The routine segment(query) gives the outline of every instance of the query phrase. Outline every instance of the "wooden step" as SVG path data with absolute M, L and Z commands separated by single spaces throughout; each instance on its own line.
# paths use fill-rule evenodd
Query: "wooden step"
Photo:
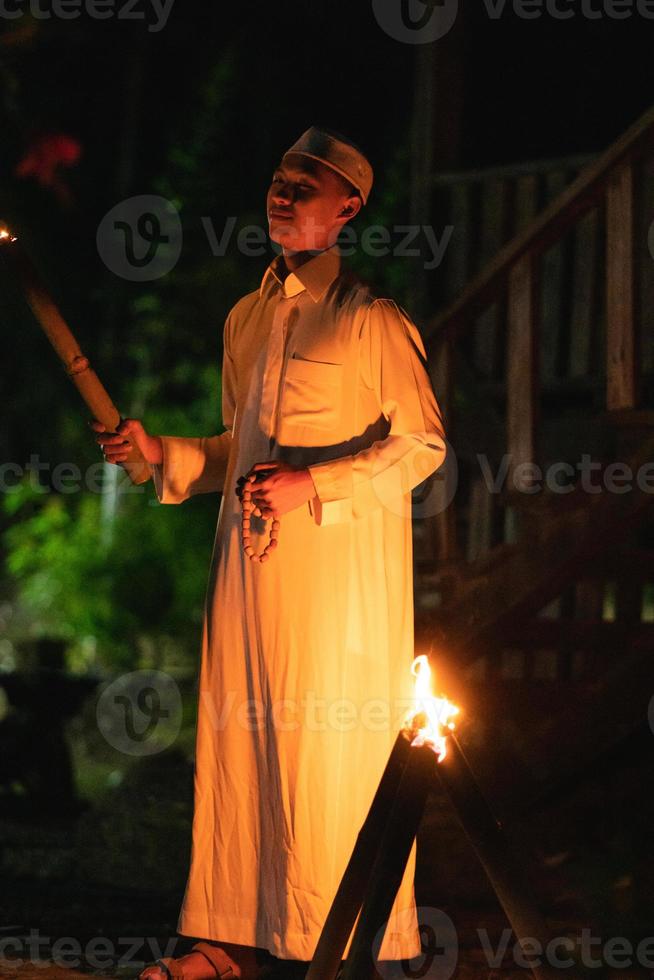
M 587 494 L 586 508 L 559 513 L 535 528 L 533 537 L 508 551 L 504 547 L 497 558 L 492 551 L 484 560 L 484 565 L 473 570 L 473 577 L 466 579 L 452 601 L 442 605 L 432 617 L 426 616 L 417 624 L 417 633 L 422 642 L 428 642 L 430 632 L 435 629 L 444 644 L 444 656 L 459 663 L 469 663 L 481 655 L 490 643 L 497 643 L 516 623 L 534 615 L 569 583 L 584 576 L 586 570 L 620 544 L 627 530 L 642 520 L 654 501 L 654 494 L 645 492 L 636 485 L 626 494 Z M 654 437 L 649 437 L 628 462 L 634 472 L 645 462 L 654 458 Z

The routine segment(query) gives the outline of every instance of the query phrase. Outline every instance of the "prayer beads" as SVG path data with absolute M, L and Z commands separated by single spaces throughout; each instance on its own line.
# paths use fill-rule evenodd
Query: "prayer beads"
M 244 484 L 241 498 L 242 502 L 241 536 L 244 553 L 251 560 L 263 563 L 269 560 L 271 553 L 278 545 L 280 521 L 277 513 L 273 512 L 269 541 L 262 553 L 257 554 L 251 543 L 251 516 L 262 516 L 261 510 L 252 502 L 252 488 L 256 481 L 256 474 L 250 474 Z

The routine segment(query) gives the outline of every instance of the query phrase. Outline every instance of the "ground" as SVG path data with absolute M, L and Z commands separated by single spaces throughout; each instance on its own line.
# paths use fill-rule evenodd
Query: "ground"
M 139 760 L 122 775 L 110 778 L 104 791 L 76 813 L 58 819 L 45 808 L 35 811 L 0 796 L 0 974 L 16 980 L 70 980 L 91 974 L 129 980 L 158 955 L 182 955 L 191 943 L 176 936 L 175 930 L 189 860 L 193 770 L 189 755 L 176 748 Z M 589 921 L 603 941 L 629 936 L 634 942 L 652 934 L 651 869 L 647 840 L 654 817 L 651 794 L 642 795 L 643 786 L 651 786 L 651 762 L 649 750 L 641 758 L 632 750 L 630 775 L 603 782 L 591 779 L 563 802 L 530 816 L 523 835 L 524 854 L 531 849 L 535 901 L 546 911 L 559 935 L 574 935 Z M 436 926 L 447 916 L 455 928 L 459 945 L 454 979 L 508 980 L 527 976 L 507 956 L 503 970 L 489 966 L 479 937 L 482 932 L 495 949 L 507 924 L 473 852 L 444 798 L 432 797 L 421 829 L 417 881 L 418 904 L 436 914 Z M 633 967 L 608 974 L 623 980 L 654 978 L 654 969 Z M 29 956 L 29 937 L 42 941 L 34 956 Z M 450 973 L 424 973 L 424 977 L 448 980 Z M 297 980 L 286 967 L 276 980 Z M 61 946 L 67 937 L 78 949 Z M 20 948 L 7 942 L 18 938 Z

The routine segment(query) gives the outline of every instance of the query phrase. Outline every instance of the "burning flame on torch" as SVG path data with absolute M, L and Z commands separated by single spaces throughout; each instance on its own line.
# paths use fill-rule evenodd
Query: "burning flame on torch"
M 15 236 L 10 232 L 8 228 L 4 227 L 0 227 L 0 240 L 8 240 L 13 242 L 17 240 Z
M 444 696 L 436 697 L 432 689 L 432 674 L 427 655 L 420 655 L 413 661 L 412 672 L 415 678 L 415 703 L 406 718 L 404 727 L 412 736 L 411 746 L 429 746 L 437 754 L 439 763 L 447 756 L 447 734 L 455 729 L 454 717 L 459 714 L 460 709 Z

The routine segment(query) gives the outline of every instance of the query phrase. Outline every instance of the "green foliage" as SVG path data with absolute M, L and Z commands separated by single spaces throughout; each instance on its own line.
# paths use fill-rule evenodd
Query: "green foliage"
M 198 643 L 206 578 L 217 508 L 215 494 L 193 503 L 194 511 L 159 505 L 153 496 L 151 483 L 120 495 L 118 513 L 110 526 L 102 518 L 102 494 L 84 493 L 66 495 L 40 492 L 25 482 L 5 497 L 4 510 L 13 520 L 4 534 L 3 545 L 7 571 L 14 580 L 18 598 L 31 621 L 33 634 L 59 637 L 70 642 L 72 659 L 79 666 L 90 666 L 89 659 L 99 657 L 98 666 L 132 669 L 141 663 L 140 641 L 144 633 L 155 638 L 172 637 L 192 650 Z

